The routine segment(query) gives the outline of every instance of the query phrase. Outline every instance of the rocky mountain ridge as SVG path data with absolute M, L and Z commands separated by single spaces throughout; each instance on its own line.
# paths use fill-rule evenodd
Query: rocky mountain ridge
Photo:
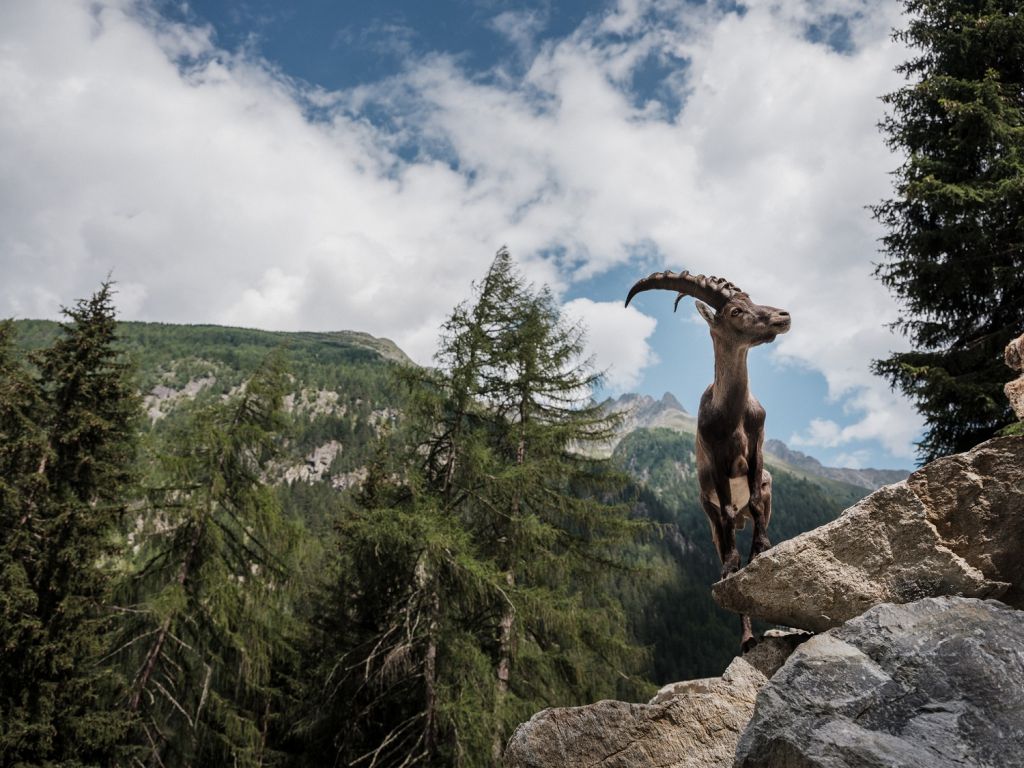
M 801 452 L 791 449 L 782 441 L 775 439 L 766 439 L 764 446 L 765 454 L 772 456 L 790 466 L 804 471 L 812 475 L 844 482 L 866 488 L 870 490 L 875 490 L 889 484 L 898 482 L 906 478 L 909 470 L 876 469 L 872 468 L 845 468 L 825 466 L 818 460 Z
M 638 429 L 666 428 L 691 434 L 696 434 L 696 417 L 690 414 L 672 393 L 667 392 L 659 399 L 646 395 L 628 393 L 616 398 L 608 398 L 601 403 L 608 411 L 622 416 L 622 422 L 614 439 L 607 450 L 610 454 L 626 435 Z M 825 466 L 817 459 L 790 448 L 779 439 L 766 439 L 764 447 L 767 463 L 796 474 L 803 474 L 843 482 L 873 491 L 885 485 L 903 480 L 911 472 L 904 470 L 843 468 Z

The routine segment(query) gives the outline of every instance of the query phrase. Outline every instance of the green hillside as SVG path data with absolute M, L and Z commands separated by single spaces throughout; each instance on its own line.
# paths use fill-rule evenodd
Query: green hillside
M 238 391 L 272 352 L 280 352 L 289 377 L 289 392 L 285 395 L 281 450 L 272 478 L 290 511 L 316 530 L 330 525 L 330 510 L 337 502 L 336 496 L 356 486 L 367 463 L 372 442 L 395 421 L 402 396 L 394 373 L 399 366 L 412 363 L 393 342 L 358 332 L 274 332 L 217 326 L 124 322 L 118 324 L 120 343 L 134 365 L 134 376 L 147 415 L 141 427 L 151 445 L 167 438 L 189 413 Z M 16 341 L 24 350 L 45 347 L 57 334 L 59 324 L 49 321 L 15 321 Z

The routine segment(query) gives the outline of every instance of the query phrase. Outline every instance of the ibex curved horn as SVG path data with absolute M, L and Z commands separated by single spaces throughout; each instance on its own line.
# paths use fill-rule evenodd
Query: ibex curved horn
M 712 276 L 692 275 L 686 270 L 678 274 L 668 271 L 655 273 L 636 282 L 630 290 L 626 300 L 626 307 L 638 292 L 654 289 L 663 289 L 677 291 L 676 306 L 683 296 L 692 296 L 712 306 L 717 312 L 736 295 L 745 294 L 740 288 L 725 279 Z

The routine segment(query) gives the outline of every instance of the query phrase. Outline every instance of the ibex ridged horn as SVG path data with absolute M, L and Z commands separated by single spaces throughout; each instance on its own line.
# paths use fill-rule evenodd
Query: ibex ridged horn
M 733 297 L 744 292 L 732 283 L 724 279 L 713 276 L 692 275 L 686 270 L 678 274 L 668 271 L 655 273 L 636 282 L 630 290 L 626 300 L 626 307 L 638 292 L 654 289 L 672 290 L 678 292 L 674 308 L 683 296 L 692 296 L 708 304 L 718 311 Z

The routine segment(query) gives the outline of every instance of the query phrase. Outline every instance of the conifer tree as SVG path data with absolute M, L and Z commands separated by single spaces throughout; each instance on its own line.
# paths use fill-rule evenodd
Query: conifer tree
M 0 760 L 4 764 L 111 765 L 128 723 L 125 713 L 117 706 L 118 679 L 100 660 L 111 631 L 110 595 L 115 536 L 123 519 L 133 463 L 139 403 L 130 379 L 130 369 L 118 349 L 111 285 L 108 281 L 95 295 L 63 311 L 68 319 L 53 345 L 32 356 L 37 376 L 31 380 L 12 363 L 9 351 L 0 364 L 4 402 L 0 407 L 6 446 L 2 453 L 5 466 L 3 572 L 5 598 L 2 602 L 4 638 L 0 703 Z
M 51 727 L 48 717 L 44 717 L 33 691 L 40 672 L 38 652 L 44 641 L 44 627 L 37 612 L 38 601 L 32 578 L 37 570 L 41 552 L 34 532 L 40 521 L 37 514 L 31 514 L 30 502 L 45 485 L 37 470 L 42 459 L 45 437 L 37 420 L 41 415 L 41 405 L 36 384 L 22 365 L 13 344 L 13 324 L 6 322 L 0 325 L 0 532 L 0 670 L 0 763 L 6 764 L 46 753 Z
M 314 744 L 328 744 L 337 764 L 371 762 L 379 766 L 435 765 L 496 766 L 511 727 L 545 705 L 580 703 L 615 694 L 617 681 L 627 678 L 643 655 L 627 641 L 620 606 L 606 596 L 602 579 L 633 530 L 624 507 L 603 503 L 603 493 L 617 489 L 620 479 L 603 463 L 584 456 L 586 443 L 607 439 L 612 424 L 588 398 L 597 378 L 582 358 L 582 331 L 562 321 L 552 295 L 525 282 L 503 248 L 471 301 L 456 308 L 443 330 L 437 370 L 409 370 L 405 376 L 410 392 L 403 434 L 406 450 L 385 452 L 368 479 L 359 503 L 342 517 L 339 570 L 327 598 L 314 652 L 322 705 L 306 722 Z
M 895 174 L 895 196 L 874 208 L 874 216 L 888 229 L 882 245 L 886 257 L 876 272 L 901 302 L 905 312 L 896 325 L 911 339 L 914 349 L 876 362 L 873 369 L 913 398 L 925 421 L 926 433 L 919 447 L 923 461 L 971 447 L 1013 421 L 1001 387 L 1012 375 L 1001 360 L 1005 345 L 1024 330 L 1024 118 L 1024 20 L 1018 0 L 904 0 L 909 23 L 894 35 L 916 53 L 898 69 L 910 82 L 883 98 L 892 110 L 881 125 L 891 147 L 907 158 Z
M 612 679 L 626 680 L 641 658 L 625 636 L 622 608 L 603 596 L 602 579 L 638 530 L 624 508 L 606 502 L 625 482 L 589 449 L 610 439 L 616 420 L 589 399 L 600 378 L 584 355 L 584 329 L 566 322 L 548 288 L 534 289 L 516 270 L 508 250 L 499 250 L 472 303 L 458 307 L 446 324 L 438 358 L 442 372 L 442 410 L 439 421 L 448 428 L 425 440 L 432 453 L 444 456 L 444 472 L 431 474 L 449 497 L 461 500 L 457 508 L 482 556 L 498 567 L 506 600 L 501 604 L 494 633 L 495 693 L 491 758 L 496 764 L 512 727 L 549 702 L 580 703 L 616 694 Z
M 488 765 L 493 686 L 490 658 L 481 643 L 494 610 L 498 575 L 493 567 L 478 558 L 459 520 L 448 512 L 393 455 L 376 461 L 355 506 L 343 513 L 339 522 L 339 562 L 313 617 L 315 632 L 307 654 L 310 682 L 300 699 L 309 705 L 298 733 L 305 752 L 301 765 Z M 406 476 L 400 482 L 395 476 L 396 468 Z
M 139 563 L 127 582 L 134 601 L 129 605 L 117 655 L 129 678 L 126 710 L 136 718 L 133 733 L 137 763 L 163 767 L 199 765 L 263 766 L 274 762 L 268 738 L 277 705 L 271 667 L 284 659 L 291 632 L 288 611 L 288 555 L 295 533 L 282 518 L 278 498 L 262 477 L 273 454 L 285 376 L 280 358 L 273 355 L 232 400 L 197 409 L 170 437 L 159 458 L 161 470 L 149 492 L 149 506 L 136 532 Z

